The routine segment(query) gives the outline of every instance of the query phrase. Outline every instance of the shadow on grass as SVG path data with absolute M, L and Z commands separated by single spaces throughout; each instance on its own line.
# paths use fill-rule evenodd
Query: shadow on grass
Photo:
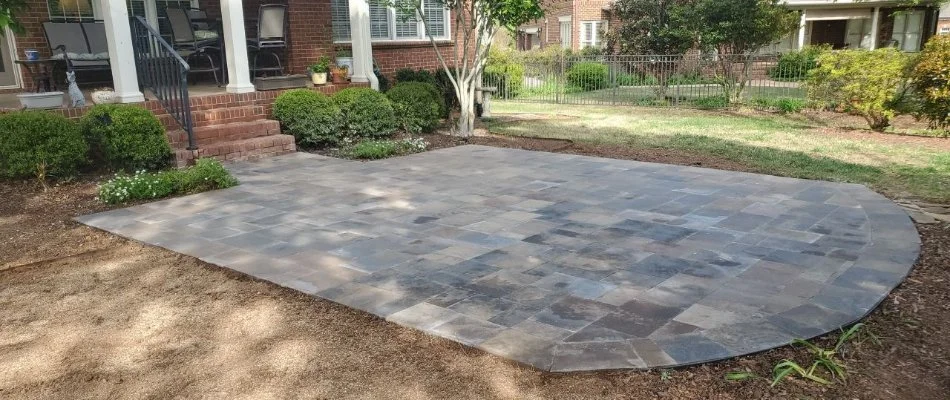
M 577 127 L 586 131 L 582 133 L 574 131 L 570 134 L 570 140 L 597 145 L 607 143 L 642 149 L 662 149 L 709 156 L 738 163 L 753 172 L 788 177 L 864 184 L 893 198 L 910 196 L 929 201 L 944 202 L 950 201 L 950 160 L 945 168 L 920 167 L 890 163 L 882 166 L 874 166 L 848 162 L 828 157 L 764 146 L 754 146 L 736 141 L 697 134 L 676 133 L 669 135 L 637 135 L 618 128 Z M 565 131 L 565 127 L 556 121 L 535 120 L 490 124 L 493 132 L 511 136 L 564 139 L 550 132 Z

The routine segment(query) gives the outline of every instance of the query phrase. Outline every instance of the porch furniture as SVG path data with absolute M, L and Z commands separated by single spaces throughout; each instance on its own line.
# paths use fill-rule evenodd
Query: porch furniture
M 251 69 L 251 74 L 275 72 L 283 76 L 283 69 L 280 58 L 276 52 L 281 51 L 286 51 L 288 34 L 287 13 L 287 6 L 280 4 L 265 4 L 260 6 L 259 13 L 256 39 L 248 39 L 248 48 L 253 54 Z M 258 60 L 263 55 L 267 55 L 274 60 L 276 65 L 267 67 L 258 67 Z
M 35 92 L 38 93 L 58 90 L 54 80 L 52 78 L 53 70 L 57 64 L 61 63 L 62 59 L 42 58 L 34 60 L 15 60 L 15 64 L 23 65 L 29 72 L 31 77 Z
M 221 46 L 218 35 L 212 38 L 199 38 L 196 34 L 192 21 L 186 10 L 178 8 L 166 8 L 165 11 L 167 20 L 171 29 L 173 38 L 173 48 L 190 64 L 190 73 L 211 73 L 215 80 L 216 84 L 222 83 L 218 76 L 221 66 L 216 64 L 210 52 L 218 53 L 220 59 Z M 207 66 L 197 67 L 197 60 L 207 60 Z
M 95 71 L 109 71 L 111 68 L 104 24 L 100 22 L 67 23 L 59 22 L 43 22 L 43 28 L 46 39 L 52 54 L 48 61 L 38 60 L 37 71 L 42 77 L 44 66 L 48 75 L 47 79 L 51 80 L 56 66 L 65 64 L 68 57 L 72 67 L 76 72 Z M 31 68 L 31 73 L 35 71 Z
M 190 8 L 185 10 L 188 17 L 189 18 L 196 37 L 200 40 L 218 39 L 220 35 L 218 31 L 219 25 L 217 22 L 209 18 L 205 10 L 194 8 Z

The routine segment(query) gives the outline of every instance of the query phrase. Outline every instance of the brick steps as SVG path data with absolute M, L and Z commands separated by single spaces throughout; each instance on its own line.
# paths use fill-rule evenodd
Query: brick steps
M 260 119 L 256 120 L 243 122 L 234 122 L 216 125 L 195 127 L 194 130 L 196 142 L 199 147 L 225 141 L 232 141 L 279 134 L 281 133 L 279 123 L 273 120 Z M 187 147 L 187 135 L 184 130 L 176 129 L 167 133 L 169 141 L 173 147 L 183 148 Z
M 260 120 L 266 118 L 266 111 L 263 105 L 249 105 L 243 106 L 194 111 L 193 110 L 192 115 L 193 126 L 197 127 L 212 126 L 237 122 L 246 122 Z
M 180 167 L 193 164 L 195 158 L 212 158 L 222 161 L 252 160 L 295 152 L 296 150 L 294 137 L 290 135 L 280 134 L 217 142 L 206 145 L 199 145 L 198 150 L 193 151 L 182 148 L 175 150 L 176 165 Z

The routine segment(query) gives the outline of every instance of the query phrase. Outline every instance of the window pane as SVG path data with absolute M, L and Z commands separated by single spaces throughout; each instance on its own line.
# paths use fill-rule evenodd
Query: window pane
M 446 36 L 445 26 L 446 22 L 445 14 L 445 10 L 436 0 L 424 0 L 424 13 L 430 34 L 434 37 L 442 37 Z
M 333 39 L 335 41 L 345 41 L 350 39 L 350 25 L 348 0 L 331 0 L 331 16 Z
M 396 38 L 419 38 L 418 29 L 418 19 L 414 12 L 406 12 L 396 11 L 395 30 L 395 34 Z
M 371 38 L 383 38 L 385 39 L 390 38 L 389 29 L 389 12 L 387 7 L 370 3 L 370 24 Z
M 50 19 L 55 21 L 90 20 L 94 19 L 93 10 L 91 0 L 47 0 L 47 3 Z
M 572 44 L 571 31 L 572 31 L 571 26 L 571 22 L 567 21 L 563 22 L 560 22 L 560 37 L 562 48 L 571 48 Z

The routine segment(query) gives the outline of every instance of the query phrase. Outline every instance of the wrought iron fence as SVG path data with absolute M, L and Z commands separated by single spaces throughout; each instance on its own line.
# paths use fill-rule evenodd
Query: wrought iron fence
M 132 20 L 133 45 L 138 79 L 141 86 L 150 90 L 166 111 L 176 119 L 188 136 L 188 150 L 194 150 L 198 148 L 194 136 L 187 76 L 190 68 L 188 64 L 161 35 L 158 31 L 149 25 L 144 18 L 137 16 Z
M 527 57 L 510 64 L 486 68 L 483 78 L 482 86 L 496 88 L 496 98 L 510 101 L 573 104 L 709 107 L 723 107 L 735 102 L 752 102 L 785 98 L 805 99 L 805 90 L 802 84 L 809 70 L 815 67 L 813 61 L 798 59 L 783 59 L 775 55 L 691 55 L 560 56 L 543 59 Z

